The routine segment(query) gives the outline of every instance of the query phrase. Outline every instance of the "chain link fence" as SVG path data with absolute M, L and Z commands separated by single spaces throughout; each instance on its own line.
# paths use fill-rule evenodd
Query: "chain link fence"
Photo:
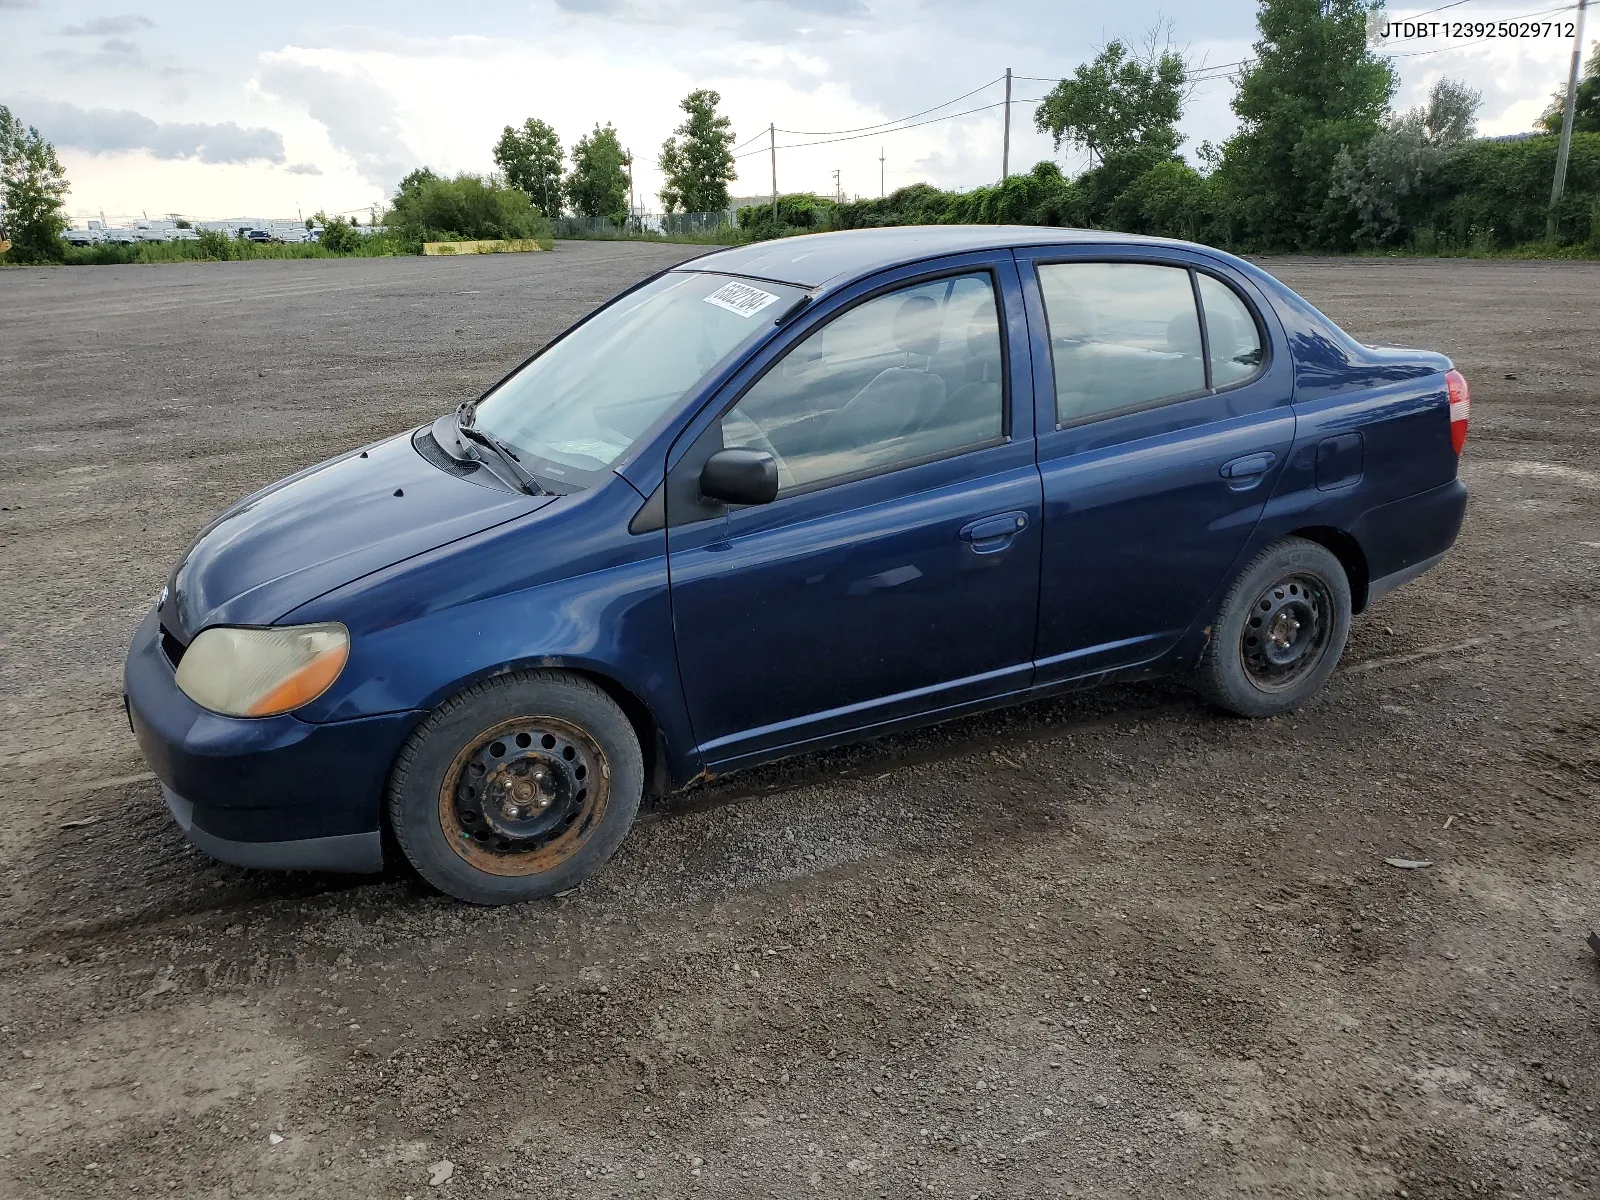
M 558 238 L 619 237 L 650 235 L 664 236 L 707 235 L 734 229 L 737 225 L 734 211 L 729 209 L 712 212 L 676 213 L 637 213 L 621 220 L 602 217 L 584 217 L 566 216 L 553 218 L 554 236 Z

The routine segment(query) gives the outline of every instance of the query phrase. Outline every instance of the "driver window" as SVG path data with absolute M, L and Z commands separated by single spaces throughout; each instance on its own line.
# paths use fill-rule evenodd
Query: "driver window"
M 987 272 L 935 280 L 880 296 L 854 307 L 808 336 L 772 367 L 722 420 L 723 445 L 767 450 L 779 461 L 780 495 L 818 482 L 931 459 L 994 441 L 1003 435 L 1002 353 L 996 294 Z

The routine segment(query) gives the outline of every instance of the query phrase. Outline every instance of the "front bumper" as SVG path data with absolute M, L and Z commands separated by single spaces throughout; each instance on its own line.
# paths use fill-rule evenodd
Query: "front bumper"
M 161 646 L 157 615 L 152 611 L 136 632 L 125 667 L 124 686 L 130 722 L 142 753 L 162 785 L 170 810 L 190 841 L 220 861 L 248 867 L 374 872 L 381 869 L 380 807 L 390 764 L 422 713 L 404 712 L 324 724 L 305 722 L 291 715 L 246 719 L 224 717 L 195 705 L 176 685 L 174 668 Z
M 218 861 L 244 867 L 267 869 L 295 869 L 377 874 L 384 866 L 380 831 L 280 841 L 246 842 L 217 837 L 193 824 L 194 805 L 162 783 L 162 791 L 170 812 L 190 842 Z

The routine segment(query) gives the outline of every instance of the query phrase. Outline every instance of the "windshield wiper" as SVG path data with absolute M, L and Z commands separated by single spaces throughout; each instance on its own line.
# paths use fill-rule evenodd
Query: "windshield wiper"
M 495 452 L 509 470 L 524 493 L 531 495 L 543 494 L 545 490 L 522 465 L 517 455 L 495 436 L 475 427 L 476 401 L 468 400 L 459 405 L 456 414 L 459 435 L 478 445 L 483 446 Z

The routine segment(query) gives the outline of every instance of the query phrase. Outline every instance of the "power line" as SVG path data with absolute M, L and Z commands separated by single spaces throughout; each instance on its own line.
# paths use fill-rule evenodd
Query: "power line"
M 1471 0 L 1452 0 L 1452 2 L 1433 9 L 1426 10 L 1409 16 L 1404 20 L 1414 20 L 1420 17 L 1431 15 L 1435 13 L 1445 11 L 1473 1 Z
M 1005 101 L 998 101 L 990 104 L 893 128 L 802 143 L 779 144 L 774 149 L 783 150 L 825 145 L 899 132 L 943 121 L 961 118 L 1004 106 Z M 1044 102 L 1042 98 L 1012 99 L 1011 104 L 1035 104 Z M 755 151 L 749 151 L 735 158 L 749 157 L 753 154 L 768 152 L 768 148 L 759 148 Z
M 1254 60 L 1246 59 L 1233 62 L 1198 67 L 1187 77 L 1191 81 L 1202 79 L 1233 68 L 1246 65 Z M 1058 84 L 1068 77 L 1063 76 L 1053 77 L 1034 77 L 1014 75 L 1013 80 Z
M 964 94 L 903 118 L 895 119 L 867 126 L 841 130 L 825 131 L 800 131 L 784 129 L 776 131 L 796 136 L 809 136 L 823 137 L 868 132 L 903 123 L 947 107 L 975 95 L 1001 81 L 1004 77 L 1000 76 Z

